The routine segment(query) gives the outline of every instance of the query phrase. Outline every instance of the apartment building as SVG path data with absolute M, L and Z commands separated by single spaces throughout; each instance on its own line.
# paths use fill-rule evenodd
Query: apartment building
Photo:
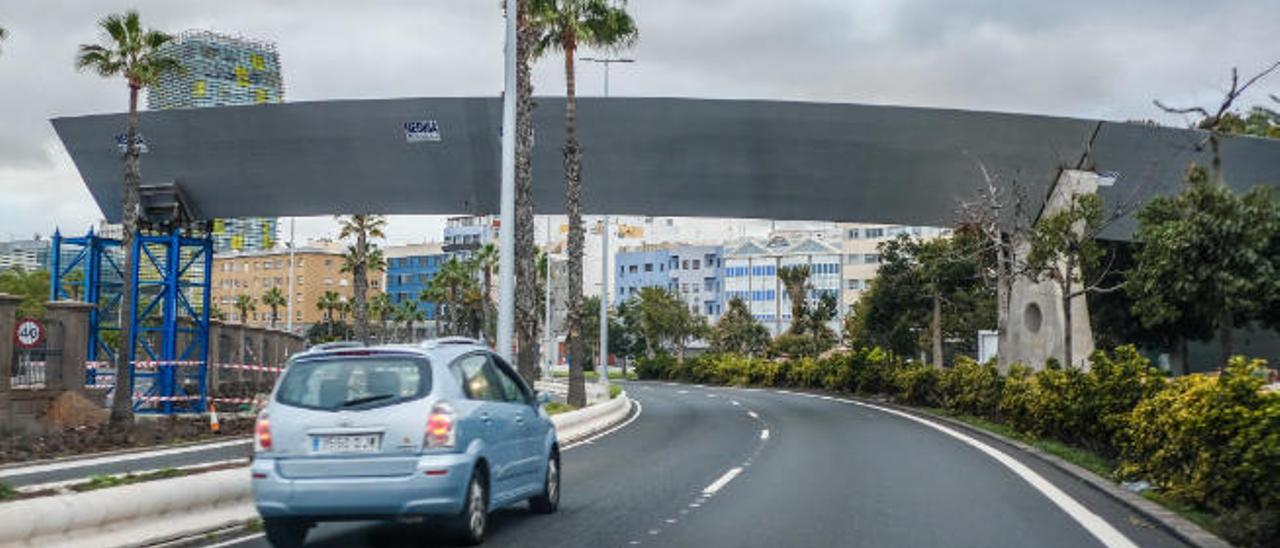
M 290 256 L 288 249 L 256 252 L 215 255 L 213 262 L 212 294 L 213 302 L 230 320 L 256 326 L 269 326 L 271 322 L 271 309 L 261 303 L 262 296 L 272 288 L 279 288 L 282 293 L 289 294 Z M 325 313 L 316 307 L 325 291 L 334 291 L 343 299 L 350 300 L 352 293 L 350 274 L 340 272 L 343 264 L 343 254 L 337 246 L 319 246 L 298 248 L 293 256 L 293 282 L 292 293 L 293 323 L 295 330 L 323 321 Z M 249 295 L 255 299 L 256 309 L 242 319 L 234 305 L 238 295 Z M 371 295 L 383 290 L 381 276 L 371 276 L 369 291 Z M 278 311 L 277 327 L 287 325 L 286 306 Z

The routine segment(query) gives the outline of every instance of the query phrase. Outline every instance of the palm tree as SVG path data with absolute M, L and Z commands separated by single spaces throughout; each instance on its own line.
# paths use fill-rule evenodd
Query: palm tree
M 124 77 L 129 89 L 129 104 L 124 161 L 122 220 L 123 228 L 122 247 L 125 251 L 123 270 L 126 274 L 133 272 L 136 262 L 133 241 L 137 231 L 139 204 L 140 158 L 138 147 L 138 98 L 141 90 L 156 83 L 164 73 L 182 69 L 176 60 L 160 54 L 159 49 L 172 40 L 172 36 L 160 31 L 143 28 L 137 11 L 130 10 L 123 14 L 112 14 L 100 20 L 98 24 L 104 33 L 104 45 L 82 44 L 75 59 L 75 65 L 78 70 L 92 70 L 104 78 Z M 135 336 L 130 321 L 121 321 L 121 337 L 125 344 L 125 350 L 117 355 L 116 372 L 117 386 L 131 386 L 132 381 L 129 361 Z M 112 424 L 120 425 L 132 422 L 132 397 L 116 397 L 113 403 L 110 420 Z M 132 311 L 135 290 L 131 284 L 123 284 L 119 310 Z
M 335 307 L 338 314 L 339 320 L 345 324 L 347 320 L 348 315 L 351 315 L 353 311 L 353 305 L 351 301 L 344 297 L 343 297 Z
M 541 293 L 533 290 L 539 285 L 535 255 L 534 222 L 535 218 L 532 194 L 532 162 L 533 132 L 532 113 L 534 105 L 530 62 L 538 32 L 529 21 L 529 0 L 518 0 L 516 59 L 517 65 L 517 90 L 515 192 L 515 262 L 514 275 L 516 283 L 515 323 L 517 347 L 516 366 L 519 373 L 531 384 L 536 380 L 539 343 L 539 326 L 542 315 L 539 310 L 542 304 Z
M 251 296 L 244 294 L 237 296 L 233 306 L 237 311 L 239 315 L 240 324 L 248 325 L 249 321 L 249 313 L 256 310 L 256 300 Z
M 467 266 L 474 272 L 478 272 L 482 278 L 482 292 L 479 299 L 472 299 L 477 303 L 479 329 L 483 336 L 487 337 L 492 306 L 492 274 L 498 264 L 499 256 L 497 248 L 492 244 L 487 244 L 474 252 L 469 259 Z
M 350 273 L 352 274 L 353 296 L 353 305 L 355 338 L 367 344 L 369 343 L 366 291 L 368 286 L 368 272 L 372 270 L 370 260 L 370 239 L 385 239 L 384 230 L 386 226 L 386 219 L 380 215 L 360 214 L 340 219 L 340 227 L 339 238 L 344 239 L 355 237 L 355 241 L 351 251 Z
M 419 308 L 415 302 L 406 300 L 401 303 L 395 310 L 395 317 L 397 321 L 404 323 L 406 331 L 405 342 L 412 342 L 414 335 L 414 324 L 418 321 L 424 321 L 426 317 L 424 311 Z
M 582 366 L 586 351 L 582 338 L 583 319 L 582 278 L 584 231 L 582 224 L 581 197 L 582 192 L 580 147 L 576 135 L 576 86 L 574 64 L 578 46 L 606 49 L 628 48 L 639 36 L 634 20 L 625 10 L 625 4 L 615 4 L 607 0 L 530 0 L 529 23 L 539 32 L 533 53 L 537 58 L 554 51 L 563 51 L 566 84 L 565 133 L 564 161 L 569 228 L 568 241 L 569 262 L 568 321 L 570 372 L 568 403 L 579 407 L 586 404 Z
M 334 313 L 341 302 L 341 297 L 336 291 L 328 290 L 323 293 L 316 303 L 316 307 L 324 316 L 325 321 L 328 327 L 328 336 L 332 337 Z
M 388 322 L 394 311 L 394 305 L 389 294 L 385 292 L 378 292 L 369 302 L 369 308 L 371 314 L 377 317 L 380 326 L 379 337 L 379 342 L 387 342 Z
M 805 329 L 804 314 L 806 303 L 806 291 L 810 273 L 808 265 L 797 265 L 793 266 L 784 266 L 777 269 L 777 276 L 783 285 L 791 303 L 791 317 L 790 332 L 802 335 Z
M 476 285 L 473 273 L 467 264 L 455 258 L 450 258 L 429 282 L 427 288 L 422 291 L 419 297 L 421 301 L 436 302 L 438 307 L 443 305 L 443 314 L 437 316 L 437 321 L 442 322 L 441 333 L 447 335 L 456 335 L 462 333 L 462 321 L 466 315 L 463 309 L 466 303 L 467 291 Z
M 262 304 L 270 308 L 270 327 L 275 328 L 278 318 L 278 309 L 288 304 L 286 297 L 278 287 L 273 287 L 261 296 L 261 300 Z

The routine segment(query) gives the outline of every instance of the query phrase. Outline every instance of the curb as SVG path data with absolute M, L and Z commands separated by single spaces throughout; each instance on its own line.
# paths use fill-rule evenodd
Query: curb
M 0 505 L 0 546 L 79 548 L 85 546 L 141 547 L 160 544 L 170 545 L 225 529 L 257 516 L 246 466 L 165 480 L 159 480 L 88 492 L 29 499 Z M 557 439 L 563 446 L 578 442 L 615 427 L 634 414 L 632 401 L 624 392 L 610 401 L 551 417 L 557 429 Z
M 0 464 L 0 471 L 55 464 L 63 464 L 74 461 L 130 455 L 149 452 L 192 447 L 203 445 L 220 443 L 232 440 L 242 439 L 246 441 L 251 441 L 253 437 L 249 434 L 222 437 L 189 442 L 185 442 L 163 445 L 157 445 L 100 452 L 88 453 L 44 459 L 30 460 Z

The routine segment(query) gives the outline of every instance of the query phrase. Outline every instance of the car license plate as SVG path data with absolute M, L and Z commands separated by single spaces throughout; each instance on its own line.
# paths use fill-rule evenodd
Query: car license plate
M 326 435 L 313 437 L 313 451 L 324 453 L 366 453 L 378 451 L 380 437 L 375 434 L 362 434 L 360 435 Z

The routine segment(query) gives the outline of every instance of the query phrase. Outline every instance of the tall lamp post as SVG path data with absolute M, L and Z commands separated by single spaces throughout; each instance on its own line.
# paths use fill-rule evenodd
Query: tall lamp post
M 518 5 L 517 0 L 505 0 L 506 25 L 505 36 L 503 112 L 503 128 L 501 144 L 500 229 L 499 240 L 499 301 L 496 339 L 497 353 L 510 363 L 513 354 L 514 308 L 515 284 L 514 275 L 515 255 L 514 251 L 515 167 L 515 129 L 517 88 L 516 65 Z
M 609 242 L 610 222 L 608 214 L 604 214 L 601 228 L 602 272 L 599 319 L 599 381 L 602 386 L 607 386 L 608 382 L 607 372 L 608 350 L 608 323 L 607 319 L 609 295 L 609 287 L 608 278 L 610 274 L 609 259 Z M 609 74 L 610 66 L 615 63 L 635 63 L 634 59 L 624 58 L 611 58 L 579 57 L 581 61 L 603 64 L 604 70 L 604 97 L 609 99 Z

